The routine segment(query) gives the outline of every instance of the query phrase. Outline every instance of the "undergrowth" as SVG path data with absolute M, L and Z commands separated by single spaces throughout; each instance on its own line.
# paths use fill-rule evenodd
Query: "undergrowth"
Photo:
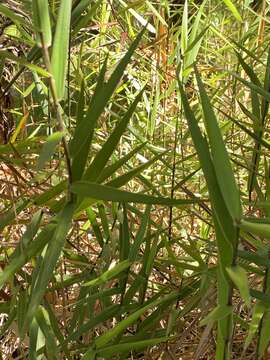
M 269 206 L 269 108 L 270 92 L 269 2 L 244 0 L 165 1 L 7 0 L 0 4 L 0 178 L 1 184 L 0 225 L 1 233 L 0 314 L 1 358 L 33 359 L 218 359 L 267 359 L 269 343 L 270 266 L 268 241 L 270 237 Z

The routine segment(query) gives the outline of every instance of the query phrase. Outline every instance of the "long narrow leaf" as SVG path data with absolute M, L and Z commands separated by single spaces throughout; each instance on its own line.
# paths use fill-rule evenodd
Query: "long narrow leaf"
M 149 204 L 157 204 L 171 206 L 184 206 L 190 204 L 197 203 L 199 200 L 181 199 L 172 199 L 159 197 L 155 197 L 142 194 L 138 193 L 133 193 L 121 190 L 108 186 L 93 183 L 84 181 L 74 183 L 71 187 L 71 191 L 76 194 L 82 197 L 87 197 L 99 200 L 103 200 L 121 202 L 131 202 Z
M 58 14 L 57 22 L 53 45 L 51 62 L 52 70 L 52 74 L 54 78 L 56 86 L 57 96 L 60 101 L 64 97 L 67 66 L 68 52 L 69 45 L 70 27 L 71 12 L 72 0 L 61 0 L 60 6 Z
M 128 123 L 130 119 L 136 108 L 136 107 L 142 96 L 144 88 L 138 95 L 123 118 L 120 122 L 116 127 L 108 139 L 97 154 L 89 167 L 85 173 L 83 178 L 88 180 L 92 182 L 96 181 L 116 147 L 121 137 L 126 129 Z
M 46 253 L 42 261 L 41 266 L 38 271 L 37 279 L 34 288 L 32 288 L 29 305 L 25 318 L 25 330 L 28 325 L 36 311 L 46 290 L 46 288 L 51 277 L 54 269 L 62 250 L 66 237 L 66 236 L 71 224 L 71 221 L 74 210 L 74 204 L 67 204 L 59 217 L 59 220 L 54 232 L 53 236 L 50 240 Z
M 218 183 L 223 197 L 229 212 L 233 219 L 239 219 L 241 214 L 241 208 L 240 204 L 239 191 L 236 184 L 233 173 L 228 154 L 224 144 L 220 130 L 218 126 L 217 120 L 210 102 L 198 72 L 195 70 L 202 104 L 206 128 L 210 144 L 214 167 Z

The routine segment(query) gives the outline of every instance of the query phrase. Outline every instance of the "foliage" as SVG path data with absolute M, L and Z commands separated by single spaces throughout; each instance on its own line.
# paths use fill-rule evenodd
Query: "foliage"
M 270 296 L 269 249 L 268 241 L 270 237 L 268 116 L 270 95 L 269 3 L 264 0 L 259 3 L 247 0 L 161 1 L 23 0 L 19 2 L 9 0 L 0 5 L 0 35 L 2 39 L 0 74 L 1 87 L 0 100 L 1 212 L 0 216 L 1 242 L 0 304 L 1 336 L 13 344 L 0 349 L 6 359 L 14 347 L 21 358 L 38 359 L 115 359 L 164 358 L 186 359 L 214 358 L 218 360 L 266 358 L 270 340 L 268 328 Z M 188 347 L 182 345 L 189 338 Z

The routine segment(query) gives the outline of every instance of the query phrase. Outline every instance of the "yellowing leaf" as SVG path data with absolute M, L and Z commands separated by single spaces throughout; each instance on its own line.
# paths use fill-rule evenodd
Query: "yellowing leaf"
M 13 143 L 15 142 L 19 134 L 25 127 L 27 120 L 29 116 L 29 115 L 28 111 L 21 119 L 19 123 L 11 137 L 10 142 Z

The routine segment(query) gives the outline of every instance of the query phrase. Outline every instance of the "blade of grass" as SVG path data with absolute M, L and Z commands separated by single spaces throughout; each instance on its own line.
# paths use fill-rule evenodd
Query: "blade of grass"
M 121 190 L 108 186 L 93 183 L 84 181 L 80 181 L 73 184 L 71 188 L 74 193 L 82 197 L 87 197 L 99 200 L 113 201 L 120 202 L 132 202 L 150 204 L 157 204 L 171 206 L 183 206 L 194 203 L 198 203 L 198 200 L 182 199 L 173 199 L 157 197 L 154 197 L 138 193 L 133 193 Z
M 223 198 L 229 212 L 233 219 L 239 219 L 241 215 L 241 209 L 239 191 L 234 178 L 233 173 L 228 154 L 225 147 L 220 130 L 218 126 L 217 120 L 210 102 L 198 72 L 195 68 L 195 72 L 200 94 L 201 101 L 204 115 L 204 119 L 207 132 L 211 149 L 211 152 L 216 175 Z
M 68 54 L 70 31 L 71 9 L 72 4 L 72 0 L 61 0 L 57 20 L 56 28 L 53 43 L 52 53 L 51 58 L 51 62 L 52 74 L 55 81 L 56 91 L 58 100 L 62 100 L 64 96 L 65 90 L 65 85 L 67 66 Z
M 123 118 L 116 127 L 108 139 L 97 154 L 88 168 L 83 177 L 87 181 L 95 182 L 99 176 L 106 165 L 109 159 L 116 147 L 119 142 L 121 137 L 126 129 L 128 123 L 131 117 L 135 110 L 137 105 L 141 98 L 144 91 L 144 88 L 138 95 Z
M 52 40 L 51 29 L 50 19 L 49 8 L 49 4 L 47 0 L 32 0 L 32 6 L 33 22 L 35 27 L 37 43 L 39 47 L 42 47 L 42 41 L 43 41 L 46 47 L 50 47 L 51 45 Z M 41 35 L 43 40 L 40 39 L 40 33 Z
M 222 0 L 224 3 L 228 8 L 237 20 L 241 22 L 243 21 L 241 16 L 233 2 L 230 0 Z
M 40 304 L 42 297 L 46 290 L 49 281 L 51 277 L 62 250 L 68 232 L 70 227 L 73 214 L 74 210 L 74 204 L 67 204 L 60 215 L 53 235 L 47 247 L 46 252 L 42 261 L 41 266 L 38 270 L 37 279 L 35 285 L 31 290 L 30 299 L 25 319 L 24 329 L 26 330 L 28 326 L 31 322 L 36 310 Z
M 120 61 L 107 83 L 103 83 L 106 67 L 106 61 L 101 74 L 100 81 L 85 117 L 84 121 L 79 123 L 76 129 L 71 145 L 71 151 L 73 159 L 73 164 L 81 164 L 79 171 L 77 171 L 75 179 L 80 179 L 85 166 L 89 149 L 92 139 L 94 129 L 98 119 L 104 110 L 110 98 L 114 92 L 126 68 L 144 33 L 145 29 L 143 29 L 132 43 L 127 53 Z M 81 160 L 83 155 L 83 161 Z

